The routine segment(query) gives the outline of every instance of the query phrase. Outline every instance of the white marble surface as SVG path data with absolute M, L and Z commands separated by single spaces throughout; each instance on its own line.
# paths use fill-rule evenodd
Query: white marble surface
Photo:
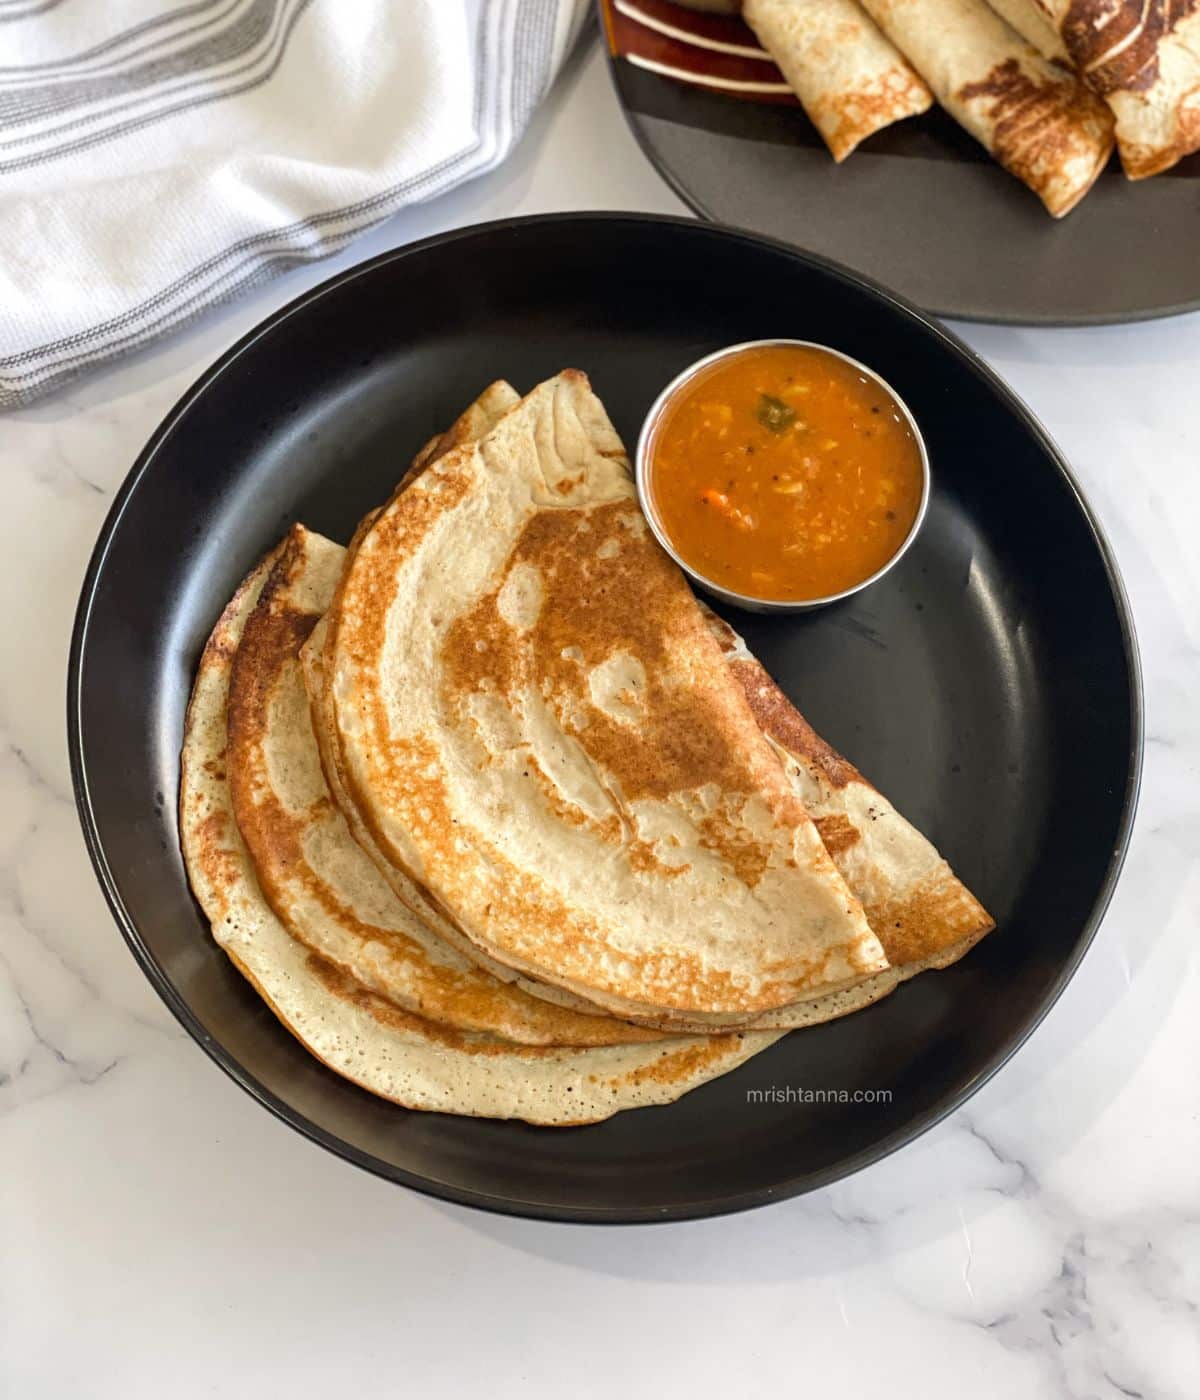
M 221 1074 L 167 1015 L 119 939 L 88 866 L 69 792 L 62 705 L 69 629 L 86 558 L 112 496 L 143 440 L 179 393 L 230 342 L 272 309 L 346 264 L 433 230 L 515 212 L 590 206 L 669 211 L 679 207 L 626 135 L 597 52 L 574 66 L 514 161 L 485 182 L 395 220 L 333 263 L 288 277 L 155 351 L 0 423 L 0 1126 L 0 1396 L 138 1397 L 273 1394 L 440 1395 L 789 1394 L 1037 1399 L 1200 1396 L 1200 982 L 1194 950 L 1200 894 L 1200 572 L 1194 540 L 1200 502 L 1194 405 L 1200 369 L 1200 317 L 1086 332 L 959 328 L 1032 405 L 1070 455 L 1113 541 L 1135 608 L 1145 667 L 1149 737 L 1140 817 L 1124 877 L 1091 953 L 1059 1004 L 1011 1064 L 955 1118 L 894 1157 L 835 1187 L 749 1215 L 693 1225 L 605 1231 L 500 1219 L 432 1202 L 359 1173 L 272 1119 Z

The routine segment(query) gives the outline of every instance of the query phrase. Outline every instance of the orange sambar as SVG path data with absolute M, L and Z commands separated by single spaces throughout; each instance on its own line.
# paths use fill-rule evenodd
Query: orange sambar
M 750 348 L 718 359 L 685 382 L 667 401 L 649 438 L 646 480 L 650 506 L 680 558 L 702 575 L 730 591 L 767 601 L 805 601 L 839 594 L 872 576 L 896 554 L 910 533 L 923 497 L 924 473 L 919 443 L 901 406 L 879 382 L 835 354 L 811 346 L 773 345 Z

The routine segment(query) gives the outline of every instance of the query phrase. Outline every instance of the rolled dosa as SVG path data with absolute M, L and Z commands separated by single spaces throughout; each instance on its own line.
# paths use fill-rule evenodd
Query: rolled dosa
M 843 161 L 866 137 L 895 122 L 928 110 L 934 100 L 929 88 L 855 0 L 746 0 L 742 15 L 784 75 L 837 162 Z
M 1037 194 L 1053 217 L 1062 217 L 1080 201 L 1102 169 L 1113 147 L 1113 118 L 1102 101 L 1071 74 L 1041 56 L 981 0 L 864 0 L 865 8 L 929 84 L 941 105 L 1007 169 Z
M 326 962 L 396 1007 L 456 1029 L 532 1045 L 593 1046 L 647 1042 L 654 1034 L 615 1019 L 552 1006 L 510 981 L 501 981 L 463 955 L 437 932 L 428 917 L 410 910 L 390 888 L 366 852 L 354 840 L 324 775 L 300 661 L 300 648 L 331 600 L 347 551 L 297 523 L 288 534 L 246 626 L 232 666 L 228 703 L 227 777 L 234 817 L 251 859 L 261 893 L 289 934 Z
M 1116 117 L 1116 138 L 1125 174 L 1131 179 L 1142 179 L 1164 171 L 1200 146 L 1200 13 L 1195 0 L 1038 0 L 1059 32 L 1073 64 L 1086 83 L 1106 100 Z

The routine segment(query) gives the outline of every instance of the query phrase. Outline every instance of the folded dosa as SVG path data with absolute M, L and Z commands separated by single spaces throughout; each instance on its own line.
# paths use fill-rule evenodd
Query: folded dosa
M 837 162 L 843 160 L 867 137 L 892 123 L 928 110 L 933 101 L 933 94 L 907 61 L 854 0 L 745 0 L 743 16 L 778 66 Z
M 834 993 L 818 995 L 742 1023 L 751 1027 L 793 1028 L 817 1024 L 869 1004 L 915 973 L 955 961 L 994 925 L 991 919 L 936 851 L 849 762 L 836 753 L 815 734 L 728 625 L 705 607 L 705 617 L 759 724 L 778 751 L 796 791 L 816 820 L 826 845 L 853 894 L 860 899 L 893 967 Z M 435 457 L 434 447 L 446 448 L 480 435 L 519 399 L 515 389 L 501 381 L 491 385 L 448 434 L 432 442 L 404 479 L 406 484 Z M 731 1025 L 738 1018 L 710 1017 L 694 1020 L 678 1015 L 657 1018 L 657 1025 L 711 1032 L 716 1024 Z M 523 982 L 528 992 L 586 1010 L 587 1003 L 544 984 Z M 325 707 L 322 682 L 309 680 L 315 709 Z
M 1170 168 L 1183 156 L 1200 148 L 1200 9 L 1194 0 L 1037 0 L 1056 27 L 1079 74 L 1092 89 L 1106 99 L 1116 118 L 1116 137 L 1124 171 L 1130 179 L 1146 178 Z
M 226 765 L 235 820 L 248 849 L 261 891 L 290 934 L 364 987 L 402 1008 L 446 1025 L 527 1044 L 582 1046 L 646 1042 L 657 1033 L 612 1018 L 555 1007 L 482 969 L 433 930 L 430 919 L 404 905 L 356 841 L 326 784 L 299 657 L 302 644 L 331 602 L 347 551 L 297 524 L 290 532 L 247 624 L 233 666 L 229 698 L 229 738 Z
M 500 982 L 512 982 L 527 994 L 593 1017 L 601 1008 L 569 991 L 528 980 L 512 968 L 492 958 L 462 934 L 427 890 L 417 884 L 407 873 L 387 859 L 348 794 L 335 735 L 327 679 L 326 653 L 329 631 L 325 617 L 320 618 L 301 649 L 300 656 L 322 771 L 334 802 L 356 844 L 365 852 L 401 904 L 428 926 L 435 937 Z M 439 457 L 455 447 L 474 441 L 488 431 L 521 397 L 503 380 L 491 383 L 445 432 L 430 439 L 416 456 L 396 488 L 398 493 Z M 343 576 L 346 564 L 383 508 L 375 508 L 360 523 L 341 562 Z
M 936 850 L 849 761 L 827 745 L 786 697 L 734 629 L 702 602 L 701 610 L 727 664 L 740 685 L 757 723 L 779 754 L 792 785 L 816 823 L 829 852 L 880 939 L 891 967 L 834 993 L 816 995 L 745 1022 L 746 1026 L 794 1029 L 817 1024 L 869 1004 L 911 976 L 928 969 L 945 967 L 959 958 L 995 925 L 993 919 Z M 404 485 L 434 458 L 433 447 L 447 448 L 480 436 L 520 399 L 509 383 L 494 382 L 442 439 L 436 439 L 414 463 Z M 692 1021 L 677 1016 L 660 1020 L 660 1025 L 711 1031 L 716 1017 Z M 553 992 L 543 984 L 526 983 L 535 996 Z M 587 1004 L 572 998 L 577 1009 Z
M 948 967 L 995 927 L 994 920 L 955 874 L 936 848 L 849 762 L 816 733 L 729 624 L 705 607 L 706 618 L 727 665 L 743 690 L 756 721 L 777 752 L 795 792 L 813 818 L 829 852 L 852 893 L 859 899 L 887 955 L 889 967 L 835 992 L 805 998 L 790 1005 L 736 1023 L 741 1029 L 799 1029 L 820 1024 L 868 1006 L 920 972 Z M 713 1031 L 718 1019 L 680 1016 L 657 1023 L 681 1031 Z M 734 1024 L 728 1017 L 720 1023 L 727 1028 Z
M 449 452 L 393 498 L 362 536 L 329 615 L 327 690 L 347 795 L 387 859 L 422 884 L 487 955 L 622 1014 L 659 1010 L 745 1016 L 848 985 L 887 965 L 881 948 L 752 716 L 683 578 L 656 546 L 638 510 L 625 454 L 585 376 L 570 370 L 534 390 L 481 441 Z
M 862 0 L 866 9 L 931 87 L 940 104 L 1008 170 L 1036 193 L 1053 216 L 1062 217 L 1084 196 L 1102 170 L 1113 147 L 1113 118 L 1103 102 L 1073 75 L 1043 57 L 981 0 Z
M 285 1026 L 318 1059 L 359 1086 L 405 1107 L 558 1125 L 597 1121 L 623 1109 L 667 1102 L 744 1062 L 778 1038 L 771 1034 L 663 1040 L 653 1044 L 581 1049 L 516 1046 L 492 1037 L 455 1030 L 407 1013 L 365 988 L 289 935 L 263 896 L 233 816 L 226 773 L 227 703 L 230 670 L 246 623 L 276 560 L 271 555 L 252 571 L 218 621 L 202 657 L 188 711 L 182 757 L 180 812 L 182 847 L 193 890 L 212 925 L 215 938 Z
M 794 707 L 731 626 L 710 612 L 710 624 L 763 732 L 769 737 L 847 884 L 861 902 L 893 968 L 906 972 L 944 966 L 958 958 L 994 927 L 994 921 L 937 851 L 849 761 L 825 742 Z

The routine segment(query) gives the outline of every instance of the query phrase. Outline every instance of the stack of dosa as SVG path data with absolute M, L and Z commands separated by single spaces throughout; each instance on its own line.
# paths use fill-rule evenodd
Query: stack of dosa
M 702 608 L 644 528 L 621 446 L 583 375 L 568 371 L 522 399 L 500 382 L 421 452 L 390 502 L 364 521 L 348 551 L 298 526 L 249 576 L 217 624 L 200 664 L 184 742 L 180 821 L 189 876 L 218 940 L 284 1023 L 316 1056 L 357 1083 L 404 1106 L 559 1124 L 593 1121 L 625 1107 L 668 1102 L 770 1045 L 780 1033 L 866 1006 L 912 973 L 955 960 L 992 922 L 931 847 L 851 766 L 821 743 L 724 623 Z

